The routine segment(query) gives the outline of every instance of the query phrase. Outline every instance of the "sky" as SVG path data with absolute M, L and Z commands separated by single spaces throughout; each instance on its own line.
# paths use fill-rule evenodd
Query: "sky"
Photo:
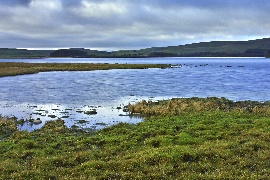
M 210 41 L 235 40 L 246 40 L 264 38 L 270 37 L 270 1 L 268 0 L 157 0 L 0 0 L 0 48 L 20 48 L 51 49 L 77 47 L 111 51 L 115 50 L 132 49 L 140 49 L 149 47 L 168 46 L 174 46 L 192 43 Z

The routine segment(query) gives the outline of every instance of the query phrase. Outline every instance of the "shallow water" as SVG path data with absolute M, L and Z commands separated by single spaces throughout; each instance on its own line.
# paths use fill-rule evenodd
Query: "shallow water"
M 128 122 L 137 123 L 142 119 L 128 116 L 119 116 L 119 114 L 126 115 L 122 110 L 116 108 L 144 99 L 166 99 L 174 97 L 207 97 L 211 96 L 224 97 L 233 100 L 249 100 L 266 101 L 270 100 L 270 60 L 262 58 L 146 58 L 144 59 L 50 59 L 28 60 L 7 60 L 5 61 L 44 62 L 64 62 L 117 63 L 162 63 L 176 65 L 174 68 L 164 69 L 120 70 L 114 70 L 79 72 L 44 72 L 36 74 L 11 77 L 4 77 L 0 78 L 0 82 L 3 86 L 0 90 L 0 112 L 5 116 L 15 116 L 19 118 L 39 118 L 44 122 L 39 125 L 24 124 L 21 129 L 33 130 L 40 127 L 48 120 L 64 117 L 66 123 L 69 127 L 76 125 L 82 128 L 100 128 L 120 122 Z M 85 111 L 93 108 L 97 109 L 97 115 L 87 115 L 77 111 Z M 48 117 L 48 115 L 55 115 L 55 118 Z

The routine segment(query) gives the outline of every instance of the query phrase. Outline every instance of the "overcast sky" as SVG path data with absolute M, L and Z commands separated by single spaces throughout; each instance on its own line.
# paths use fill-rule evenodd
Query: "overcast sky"
M 55 48 L 82 47 L 103 50 L 137 49 L 155 46 L 161 46 L 180 45 L 184 44 L 204 41 L 223 40 L 244 40 L 270 37 L 270 0 L 0 0 L 0 47 L 17 48 Z

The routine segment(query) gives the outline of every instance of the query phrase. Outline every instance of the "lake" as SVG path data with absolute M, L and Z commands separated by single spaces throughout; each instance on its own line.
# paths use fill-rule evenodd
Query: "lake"
M 143 99 L 162 100 L 177 97 L 224 97 L 234 101 L 243 100 L 270 101 L 270 59 L 260 58 L 142 58 L 138 59 L 130 58 L 121 59 L 117 58 L 106 58 L 102 59 L 96 58 L 91 59 L 57 58 L 49 59 L 14 59 L 0 60 L 3 62 L 33 62 L 46 63 L 50 62 L 59 63 L 105 63 L 140 64 L 144 63 L 165 64 L 172 64 L 173 68 L 163 69 L 117 70 L 113 70 L 73 72 L 44 72 L 35 74 L 0 78 L 0 82 L 3 86 L 0 90 L 0 113 L 4 116 L 15 116 L 20 119 L 39 118 L 44 122 L 38 125 L 34 125 L 26 123 L 18 128 L 25 130 L 31 131 L 39 128 L 47 121 L 59 118 L 63 118 L 68 127 L 90 128 L 97 129 L 121 122 L 127 122 L 136 123 L 142 120 L 140 117 L 130 117 L 121 109 L 129 103 L 134 103 Z M 96 109 L 97 114 L 92 115 L 82 113 L 91 109 Z

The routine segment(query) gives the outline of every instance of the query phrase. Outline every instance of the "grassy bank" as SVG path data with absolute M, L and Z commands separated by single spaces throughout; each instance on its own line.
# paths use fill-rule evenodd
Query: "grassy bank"
M 108 63 L 103 64 L 99 63 L 95 64 L 85 63 L 22 63 L 4 62 L 0 62 L 0 77 L 7 76 L 11 76 L 27 74 L 32 74 L 40 72 L 55 71 L 84 71 L 99 70 L 120 69 L 138 69 L 157 68 L 166 68 L 170 67 L 170 65 L 162 64 L 106 64 Z
M 247 101 L 243 102 L 233 102 L 223 98 L 192 98 L 190 99 L 177 99 L 159 102 L 149 102 L 143 101 L 129 107 L 132 114 L 140 113 L 147 117 L 145 121 L 135 125 L 123 123 L 94 132 L 86 132 L 66 128 L 62 120 L 47 122 L 44 127 L 33 132 L 16 131 L 16 120 L 12 119 L 6 120 L 0 119 L 0 130 L 1 134 L 0 149 L 0 179 L 269 179 L 270 169 L 270 108 L 269 103 L 263 103 Z

